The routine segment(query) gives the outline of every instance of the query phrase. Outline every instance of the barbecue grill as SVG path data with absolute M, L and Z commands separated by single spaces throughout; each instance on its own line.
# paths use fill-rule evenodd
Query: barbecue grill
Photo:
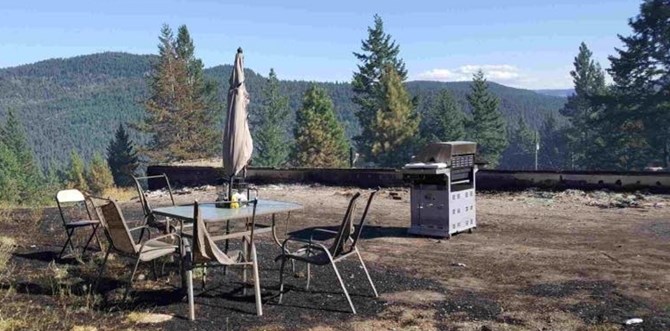
M 409 183 L 411 187 L 411 225 L 408 232 L 412 234 L 433 236 L 450 238 L 452 234 L 474 229 L 476 225 L 475 190 L 475 175 L 477 171 L 477 167 L 475 163 L 476 143 L 463 141 L 429 143 L 410 163 L 405 165 L 401 171 L 405 182 Z

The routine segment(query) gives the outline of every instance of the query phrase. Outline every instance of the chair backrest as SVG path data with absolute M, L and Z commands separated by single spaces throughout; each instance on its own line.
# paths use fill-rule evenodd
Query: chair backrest
M 68 202 L 80 202 L 85 201 L 85 197 L 82 192 L 76 189 L 68 189 L 66 190 L 62 190 L 58 192 L 57 193 L 56 198 L 57 202 L 61 203 Z
M 361 196 L 360 192 L 356 192 L 351 198 L 339 229 L 335 238 L 329 250 L 332 256 L 335 257 L 342 253 L 346 253 L 345 246 L 350 238 L 352 234 L 353 230 L 353 217 L 359 197 Z
M 202 216 L 197 200 L 194 204 L 193 251 L 193 260 L 196 264 L 214 261 L 221 264 L 230 265 L 237 262 L 222 251 L 221 251 L 212 239 L 207 229 Z M 254 200 L 250 203 L 253 210 L 250 226 L 250 241 L 253 242 L 253 229 L 255 225 L 255 215 L 257 200 Z M 217 203 L 227 203 L 227 201 L 220 201 Z
M 95 207 L 107 238 L 110 243 L 116 250 L 130 254 L 137 254 L 138 252 L 137 246 L 131 234 L 121 211 L 118 205 L 115 201 L 107 199 L 100 199 L 106 202 Z
M 141 181 L 152 179 L 163 179 L 165 182 L 168 189 L 168 193 L 170 197 L 172 205 L 175 205 L 175 202 L 171 186 L 168 177 L 164 174 L 159 175 L 145 176 L 135 177 L 137 176 L 132 176 L 135 182 L 138 195 L 142 208 L 145 218 L 145 220 L 150 221 L 153 216 L 152 208 L 147 198 L 146 193 L 143 188 Z
M 68 189 L 57 192 L 56 196 L 56 200 L 63 223 L 66 224 L 69 222 L 64 209 L 65 208 L 64 204 L 76 204 L 80 203 L 83 204 L 87 215 L 88 219 L 92 219 L 90 211 L 86 202 L 86 198 L 82 192 L 76 189 Z
M 358 240 L 359 239 L 366 221 L 369 209 L 374 197 L 379 192 L 379 188 L 370 193 L 366 206 L 362 215 L 357 228 L 353 236 L 352 246 L 351 250 L 355 247 Z

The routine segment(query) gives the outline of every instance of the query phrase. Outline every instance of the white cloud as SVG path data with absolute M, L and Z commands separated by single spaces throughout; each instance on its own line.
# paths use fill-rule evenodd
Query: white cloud
M 466 81 L 471 80 L 473 74 L 480 70 L 484 72 L 486 78 L 497 82 L 506 83 L 511 83 L 524 77 L 516 66 L 505 64 L 501 64 L 499 65 L 464 65 L 454 69 L 446 69 L 442 68 L 434 69 L 421 73 L 416 76 L 416 79 L 425 80 L 450 81 Z
M 555 68 L 551 70 L 541 71 L 533 71 L 523 70 L 514 65 L 506 64 L 484 64 L 480 65 L 471 64 L 453 68 L 436 68 L 418 74 L 412 75 L 411 80 L 452 81 L 471 81 L 473 74 L 480 70 L 484 71 L 485 79 L 508 86 L 519 88 L 534 89 L 556 89 L 569 88 L 573 86 L 572 79 L 568 73 L 571 68 Z

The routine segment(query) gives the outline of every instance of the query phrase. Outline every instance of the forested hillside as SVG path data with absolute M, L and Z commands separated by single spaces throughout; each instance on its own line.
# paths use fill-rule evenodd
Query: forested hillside
M 38 162 L 43 169 L 53 162 L 57 166 L 67 163 L 70 149 L 76 148 L 85 159 L 90 159 L 95 151 L 104 152 L 119 123 L 135 122 L 143 116 L 145 110 L 140 103 L 148 96 L 146 79 L 154 56 L 122 53 L 101 53 L 65 59 L 53 59 L 11 68 L 0 69 L 0 117 L 5 118 L 8 109 L 14 109 L 26 128 L 29 141 L 35 151 Z M 538 128 L 548 113 L 554 113 L 563 121 L 558 112 L 565 102 L 565 98 L 543 95 L 532 91 L 512 88 L 490 82 L 490 90 L 501 99 L 500 109 L 509 123 L 515 123 L 521 115 L 532 128 Z M 465 96 L 469 88 L 469 82 L 446 83 L 422 81 L 407 82 L 408 91 L 417 99 L 419 113 L 423 112 L 440 90 L 446 88 L 450 90 L 464 110 L 469 111 Z M 352 101 L 352 92 L 350 83 L 315 83 L 328 92 L 333 100 L 338 118 L 343 121 L 347 135 L 351 137 L 359 132 L 358 123 L 354 115 L 355 106 Z M 303 81 L 280 81 L 280 91 L 289 97 L 291 111 L 289 123 L 293 123 L 296 111 L 302 102 L 302 96 L 312 83 Z M 261 90 L 266 82 L 263 75 L 246 70 L 247 88 L 251 96 L 250 111 L 253 117 L 253 109 L 261 100 Z M 205 75 L 219 83 L 221 103 L 225 101 L 231 66 L 225 65 L 205 69 Z M 138 143 L 146 139 L 131 131 L 131 138 Z

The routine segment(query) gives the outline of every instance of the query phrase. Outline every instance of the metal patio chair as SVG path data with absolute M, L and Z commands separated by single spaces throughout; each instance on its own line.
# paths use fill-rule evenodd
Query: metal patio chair
M 335 264 L 355 254 L 358 258 L 366 275 L 375 297 L 378 297 L 378 293 L 360 254 L 357 244 L 363 229 L 368 212 L 372 201 L 378 189 L 370 193 L 366 207 L 356 228 L 353 222 L 357 201 L 361 195 L 359 191 L 351 198 L 342 222 L 338 231 L 316 228 L 312 231 L 319 232 L 335 234 L 333 241 L 329 247 L 314 241 L 314 232 L 308 240 L 292 237 L 287 238 L 282 245 L 282 255 L 278 256 L 276 260 L 281 260 L 280 275 L 280 286 L 279 303 L 281 303 L 283 297 L 284 277 L 283 272 L 287 260 L 301 261 L 307 263 L 307 281 L 305 289 L 309 289 L 310 281 L 310 265 L 331 265 L 337 277 L 346 298 L 350 306 L 352 313 L 356 314 L 356 311 L 340 274 Z M 287 245 L 290 242 L 297 242 L 303 244 L 300 248 L 292 252 L 288 250 Z
M 189 320 L 195 320 L 194 298 L 192 277 L 194 269 L 199 268 L 224 267 L 239 266 L 243 267 L 243 277 L 244 289 L 246 293 L 247 268 L 251 266 L 253 274 L 256 309 L 257 316 L 262 316 L 262 307 L 257 255 L 254 240 L 255 215 L 257 200 L 253 199 L 248 208 L 253 208 L 252 218 L 246 221 L 245 230 L 216 236 L 210 234 L 202 217 L 198 203 L 194 202 L 194 216 L 193 239 L 191 244 L 184 240 L 186 263 L 185 263 L 189 309 Z M 225 252 L 217 246 L 217 242 L 232 239 L 242 239 L 242 250 L 229 251 Z M 203 290 L 205 286 L 205 275 L 203 275 Z
M 95 205 L 95 209 L 99 216 L 106 236 L 109 243 L 108 248 L 99 271 L 94 288 L 97 289 L 101 278 L 105 270 L 107 260 L 111 252 L 114 251 L 122 256 L 129 257 L 135 259 L 135 263 L 126 288 L 123 298 L 124 301 L 133 283 L 134 276 L 137 271 L 140 262 L 152 262 L 152 270 L 156 278 L 156 269 L 155 262 L 158 258 L 178 253 L 180 253 L 179 244 L 181 239 L 179 234 L 175 233 L 171 233 L 152 238 L 147 224 L 133 228 L 129 228 L 117 203 L 112 200 L 101 198 L 95 198 L 103 203 Z M 138 230 L 147 230 L 141 232 L 139 239 L 135 240 L 132 233 Z M 142 238 L 145 233 L 150 237 L 143 241 Z
M 171 224 L 169 219 L 162 220 L 158 221 L 153 213 L 151 205 L 148 200 L 147 195 L 142 186 L 141 181 L 153 179 L 156 180 L 164 180 L 166 185 L 171 204 L 174 206 L 175 202 L 173 192 L 167 175 L 161 174 L 162 175 L 140 176 L 132 176 L 135 182 L 139 199 L 144 215 L 144 221 L 140 224 L 145 224 L 155 228 L 160 229 L 165 233 L 168 233 L 176 229 Z M 189 225 L 185 225 L 185 227 L 190 227 L 190 223 Z
M 82 250 L 83 255 L 94 236 L 100 248 L 100 241 L 97 235 L 97 229 L 101 222 L 92 218 L 87 202 L 86 198 L 80 190 L 73 189 L 57 191 L 56 200 L 65 231 L 66 229 L 67 239 L 60 252 L 58 258 L 60 259 L 68 246 L 74 255 L 75 249 L 73 242 L 73 236 L 76 229 L 83 228 L 90 228 L 92 232 Z M 68 211 L 77 211 L 81 213 L 86 210 L 86 218 L 80 218 L 72 219 L 72 217 L 67 217 Z

